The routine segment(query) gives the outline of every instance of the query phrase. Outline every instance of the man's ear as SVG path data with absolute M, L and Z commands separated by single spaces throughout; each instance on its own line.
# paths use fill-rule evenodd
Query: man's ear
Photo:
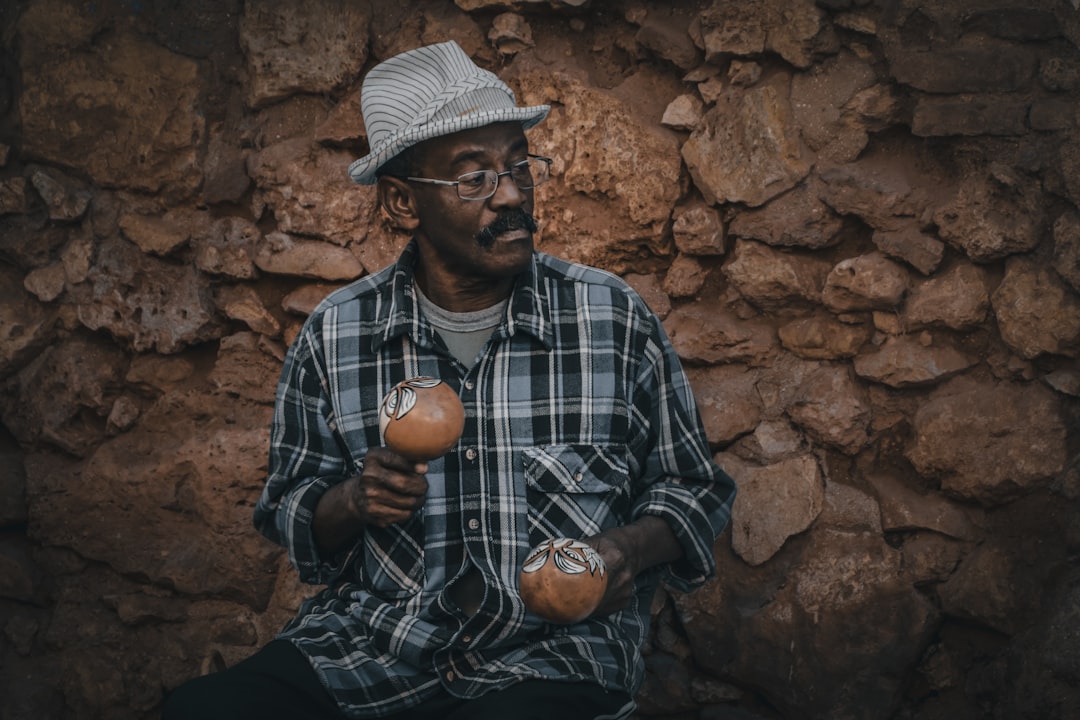
M 411 186 L 405 181 L 399 178 L 387 176 L 383 176 L 378 181 L 377 189 L 380 204 L 389 217 L 393 225 L 407 231 L 415 230 L 419 223 L 419 217 L 417 207 Z

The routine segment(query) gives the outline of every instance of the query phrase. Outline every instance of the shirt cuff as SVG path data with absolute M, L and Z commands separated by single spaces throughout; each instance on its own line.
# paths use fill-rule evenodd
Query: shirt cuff
M 672 588 L 682 592 L 688 592 L 701 585 L 715 574 L 716 564 L 712 549 L 716 533 L 707 515 L 693 494 L 686 488 L 678 484 L 668 483 L 650 489 L 635 506 L 632 516 L 635 520 L 643 516 L 654 516 L 665 519 L 683 550 L 682 557 L 666 566 L 664 570 L 663 581 Z

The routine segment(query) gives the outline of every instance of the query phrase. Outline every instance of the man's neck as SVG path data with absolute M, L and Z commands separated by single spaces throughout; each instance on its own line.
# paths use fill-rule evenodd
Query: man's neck
M 485 310 L 507 299 L 511 295 L 515 278 L 466 278 L 445 274 L 428 272 L 426 267 L 421 262 L 416 269 L 415 280 L 424 294 L 431 302 L 448 311 L 459 313 Z

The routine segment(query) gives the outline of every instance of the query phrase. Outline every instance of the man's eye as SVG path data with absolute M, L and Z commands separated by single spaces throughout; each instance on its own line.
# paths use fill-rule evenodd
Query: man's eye
M 458 178 L 458 184 L 468 187 L 477 188 L 484 186 L 486 179 L 486 173 L 479 171 L 480 172 L 468 173 L 463 175 Z

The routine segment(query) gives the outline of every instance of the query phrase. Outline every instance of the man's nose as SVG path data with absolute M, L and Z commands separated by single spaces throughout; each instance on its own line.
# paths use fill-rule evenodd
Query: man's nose
M 491 199 L 492 207 L 517 207 L 522 205 L 527 199 L 526 191 L 520 189 L 508 171 L 503 173 L 498 173 L 496 190 Z

